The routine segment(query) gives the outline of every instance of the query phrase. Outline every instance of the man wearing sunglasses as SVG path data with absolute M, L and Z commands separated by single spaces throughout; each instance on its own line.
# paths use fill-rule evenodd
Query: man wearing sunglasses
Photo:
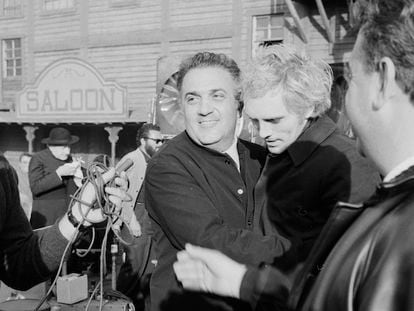
M 125 239 L 133 244 L 126 247 L 125 251 L 127 255 L 125 262 L 121 267 L 118 277 L 118 289 L 132 299 L 137 305 L 137 296 L 141 290 L 145 287 L 145 283 L 152 271 L 153 265 L 151 261 L 155 259 L 152 249 L 150 224 L 147 212 L 144 207 L 142 186 L 148 161 L 158 150 L 162 145 L 164 141 L 158 125 L 152 124 L 143 124 L 137 132 L 136 139 L 137 148 L 133 151 L 127 154 L 120 160 L 119 166 L 128 159 L 133 160 L 133 165 L 126 171 L 129 182 L 128 194 L 131 196 L 132 200 L 128 202 L 123 202 L 123 220 L 128 222 L 133 237 L 129 234 L 126 225 L 122 229 L 122 233 Z

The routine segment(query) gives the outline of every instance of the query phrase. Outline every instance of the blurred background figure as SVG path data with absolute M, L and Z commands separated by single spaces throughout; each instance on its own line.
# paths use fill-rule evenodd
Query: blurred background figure
M 30 188 L 28 174 L 30 160 L 31 162 L 32 155 L 28 153 L 22 153 L 19 158 L 19 164 L 17 168 L 16 167 L 16 171 L 18 178 L 18 184 L 21 206 L 22 206 L 27 217 L 30 219 L 32 208 L 32 196 Z
M 332 104 L 330 109 L 328 110 L 327 115 L 334 121 L 341 132 L 342 133 L 351 138 L 355 138 L 350 121 L 345 114 L 345 97 L 348 86 L 346 79 L 341 75 L 336 78 L 333 82 L 331 93 L 331 102 Z
M 122 265 L 118 276 L 117 289 L 122 292 L 133 300 L 137 308 L 143 309 L 145 302 L 149 296 L 149 279 L 152 273 L 154 266 L 155 255 L 152 245 L 152 231 L 149 217 L 144 205 L 144 193 L 142 186 L 145 175 L 148 160 L 157 152 L 164 142 L 159 126 L 152 124 L 144 124 L 137 132 L 136 139 L 137 149 L 125 155 L 120 161 L 118 166 L 123 164 L 127 159 L 133 160 L 133 165 L 126 171 L 129 181 L 129 188 L 127 192 L 131 197 L 131 201 L 122 203 L 123 208 L 122 212 L 124 220 L 128 222 L 133 237 L 132 238 L 126 225 L 122 229 L 122 234 L 128 242 L 132 240 L 132 245 L 126 246 L 124 250 L 126 254 L 125 261 Z
M 51 130 L 48 137 L 42 140 L 42 143 L 47 145 L 46 149 L 34 154 L 29 166 L 29 178 L 30 186 L 33 196 L 33 206 L 31 220 L 31 224 L 34 229 L 54 224 L 56 220 L 65 213 L 71 200 L 70 195 L 74 194 L 77 189 L 74 179 L 75 175 L 79 176 L 79 172 L 81 172 L 81 164 L 79 160 L 74 161 L 70 153 L 71 149 L 71 145 L 79 141 L 79 137 L 72 135 L 67 129 L 60 127 L 56 127 Z

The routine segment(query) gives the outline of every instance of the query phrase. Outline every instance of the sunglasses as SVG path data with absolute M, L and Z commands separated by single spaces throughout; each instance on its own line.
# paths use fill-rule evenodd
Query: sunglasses
M 157 144 L 162 143 L 164 143 L 165 139 L 156 139 L 149 137 L 144 137 L 144 139 L 148 139 L 153 141 Z

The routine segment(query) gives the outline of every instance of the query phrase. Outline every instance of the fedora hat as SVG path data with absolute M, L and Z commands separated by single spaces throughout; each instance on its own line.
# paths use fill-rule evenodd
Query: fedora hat
M 44 144 L 55 145 L 70 145 L 75 143 L 79 141 L 79 137 L 71 134 L 67 129 L 60 127 L 56 127 L 51 130 L 49 134 L 49 137 L 45 138 L 40 141 Z

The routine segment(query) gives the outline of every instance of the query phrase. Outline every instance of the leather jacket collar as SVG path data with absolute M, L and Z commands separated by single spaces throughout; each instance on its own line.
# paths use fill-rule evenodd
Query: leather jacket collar
M 401 193 L 414 188 L 414 166 L 411 166 L 410 168 L 404 171 L 399 175 L 387 182 L 383 182 L 379 185 L 375 195 L 365 202 L 364 206 L 366 207 L 374 205 L 388 197 L 392 196 L 396 194 Z

